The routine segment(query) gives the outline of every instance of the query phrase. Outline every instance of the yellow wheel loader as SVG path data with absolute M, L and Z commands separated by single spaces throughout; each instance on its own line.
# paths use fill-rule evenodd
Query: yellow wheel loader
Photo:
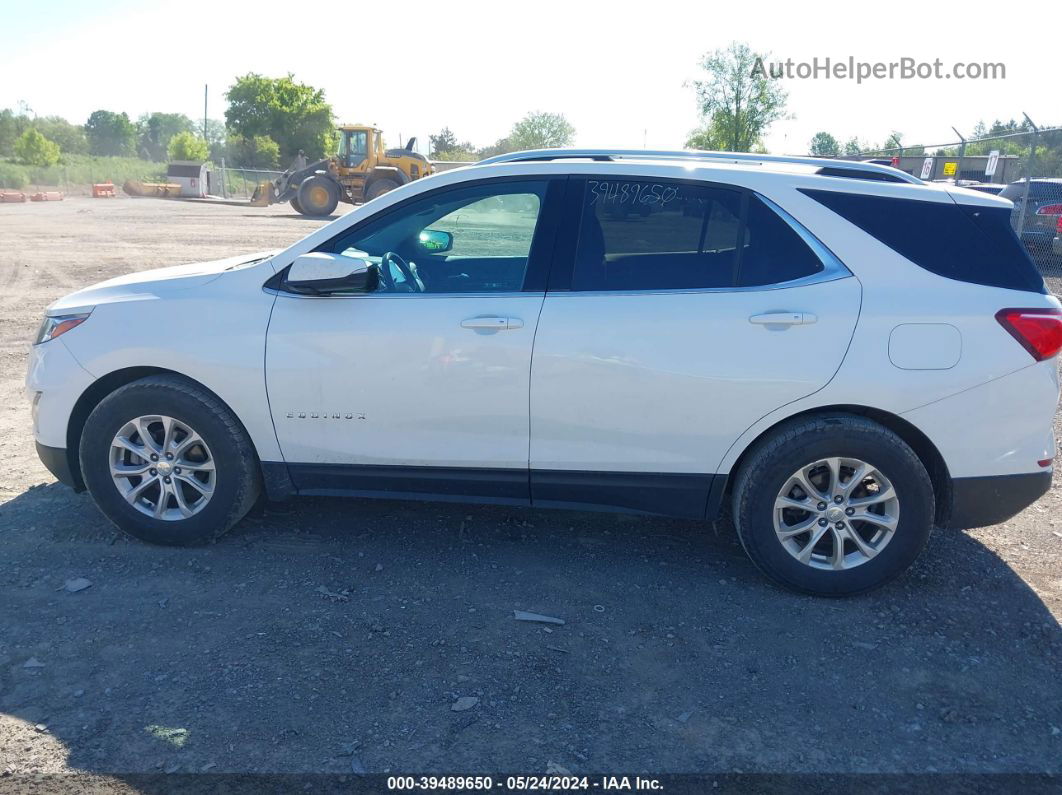
M 426 158 L 412 150 L 417 139 L 411 137 L 404 148 L 384 150 L 381 129 L 359 125 L 343 125 L 338 127 L 339 145 L 336 155 L 310 164 L 291 168 L 274 181 L 260 184 L 252 199 L 252 204 L 262 206 L 287 201 L 299 213 L 310 216 L 326 216 L 332 213 L 339 202 L 358 204 L 372 199 L 406 183 L 434 173 L 434 168 Z

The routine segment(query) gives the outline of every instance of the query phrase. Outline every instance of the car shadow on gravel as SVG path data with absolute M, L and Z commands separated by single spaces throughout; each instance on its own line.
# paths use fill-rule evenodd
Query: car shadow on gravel
M 0 756 L 15 777 L 35 768 L 109 774 L 196 772 L 545 772 L 550 761 L 574 772 L 692 772 L 1059 771 L 1062 719 L 1056 666 L 1062 646 L 1059 626 L 1034 592 L 999 557 L 965 533 L 937 532 L 917 566 L 897 583 L 864 597 L 834 601 L 794 595 L 769 585 L 747 561 L 729 528 L 646 517 L 410 503 L 309 499 L 246 520 L 214 546 L 197 549 L 155 548 L 119 537 L 84 496 L 52 484 L 31 489 L 0 507 L 0 615 Z M 514 609 L 553 616 L 564 624 L 517 621 Z M 92 584 L 74 593 L 64 585 L 78 577 Z

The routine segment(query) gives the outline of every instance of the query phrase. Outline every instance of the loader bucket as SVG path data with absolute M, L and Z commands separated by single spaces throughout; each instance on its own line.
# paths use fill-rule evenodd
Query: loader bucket
M 268 181 L 263 181 L 257 186 L 251 198 L 251 205 L 263 207 L 268 206 L 274 201 L 274 187 L 272 183 Z

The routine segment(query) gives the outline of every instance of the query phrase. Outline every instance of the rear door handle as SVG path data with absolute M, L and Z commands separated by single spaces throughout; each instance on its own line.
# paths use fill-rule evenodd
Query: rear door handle
M 782 326 L 805 325 L 812 324 L 817 322 L 817 316 L 811 313 L 799 312 L 771 312 L 749 316 L 749 323 L 761 325 L 775 325 Z
M 521 319 L 512 317 L 498 316 L 480 316 L 466 319 L 460 323 L 463 328 L 479 330 L 505 330 L 518 329 L 523 327 L 523 323 Z

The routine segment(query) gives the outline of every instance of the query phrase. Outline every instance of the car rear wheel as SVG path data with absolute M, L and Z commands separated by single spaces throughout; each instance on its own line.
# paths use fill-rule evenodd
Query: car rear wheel
M 929 475 L 919 458 L 899 436 L 879 424 L 854 415 L 832 415 L 799 420 L 781 428 L 755 446 L 739 472 L 733 492 L 733 514 L 739 537 L 750 558 L 770 578 L 789 589 L 824 596 L 852 595 L 880 587 L 905 571 L 920 553 L 930 535 L 934 514 L 934 494 Z
M 102 400 L 87 419 L 79 449 L 81 470 L 87 487 L 102 512 L 124 532 L 150 543 L 185 546 L 207 543 L 227 531 L 249 511 L 260 491 L 260 477 L 253 447 L 239 423 L 218 398 L 187 379 L 176 376 L 151 376 L 123 386 Z

